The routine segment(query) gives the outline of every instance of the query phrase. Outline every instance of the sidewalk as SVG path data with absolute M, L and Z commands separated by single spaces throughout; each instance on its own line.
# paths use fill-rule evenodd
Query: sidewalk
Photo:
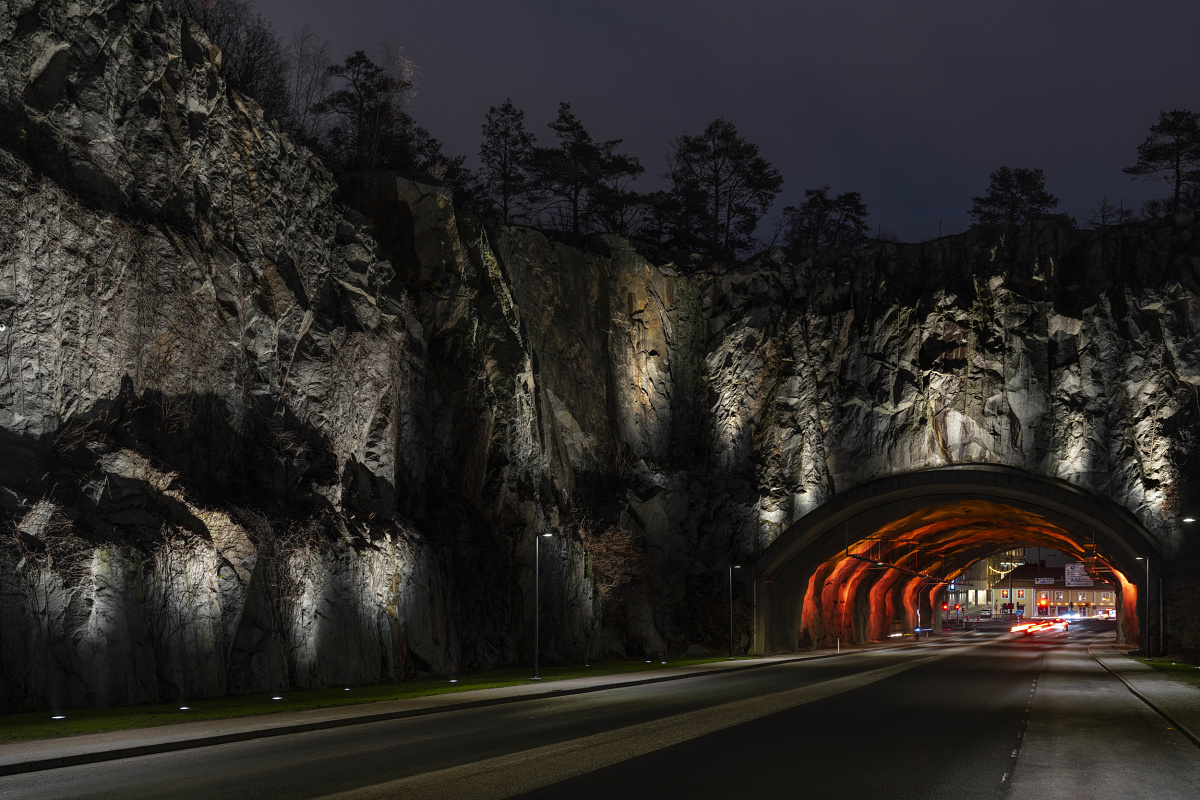
M 732 662 L 718 662 L 622 675 L 605 675 L 364 704 L 217 720 L 211 720 L 0 745 L 0 776 L 303 732 L 516 702 L 551 696 L 560 696 L 655 683 L 712 674 L 736 672 L 779 664 L 834 657 L 839 653 L 828 648 L 800 655 L 773 656 Z M 924 642 L 841 647 L 842 654 L 915 646 Z M 933 641 L 947 641 L 946 637 L 935 637 Z
M 1153 708 L 1196 745 L 1200 747 L 1200 689 L 1177 680 L 1148 665 L 1127 656 L 1126 648 L 1116 645 L 1093 646 L 1088 647 L 1088 652 L 1106 669 L 1124 682 L 1132 692 Z

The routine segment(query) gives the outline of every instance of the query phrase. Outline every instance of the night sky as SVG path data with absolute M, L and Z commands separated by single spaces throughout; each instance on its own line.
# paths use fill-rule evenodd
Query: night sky
M 970 197 L 985 192 L 989 173 L 1000 165 L 1044 168 L 1047 187 L 1082 224 L 1103 194 L 1137 209 L 1145 198 L 1168 195 L 1169 185 L 1122 175 L 1159 112 L 1177 107 L 1200 111 L 1200 3 L 1156 0 L 1072 0 L 929 2 L 924 0 L 726 1 L 659 2 L 511 0 L 257 0 L 256 6 L 285 38 L 309 21 L 340 58 L 356 48 L 375 55 L 383 38 L 401 46 L 420 68 L 419 94 L 409 111 L 455 154 L 467 154 L 469 166 L 477 163 L 481 124 L 488 107 L 511 97 L 542 144 L 554 141 L 546 126 L 564 99 L 596 138 L 621 138 L 648 171 L 633 187 L 655 188 L 672 135 L 698 132 L 717 115 L 730 119 L 785 176 L 783 191 L 773 212 L 803 199 L 803 190 L 831 183 L 835 192 L 860 191 L 871 212 L 870 222 L 911 241 L 967 225 Z

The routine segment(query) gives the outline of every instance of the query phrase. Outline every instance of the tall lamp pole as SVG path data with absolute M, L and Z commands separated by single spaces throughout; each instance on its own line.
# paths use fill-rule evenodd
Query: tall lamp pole
M 540 538 L 550 538 L 552 533 L 546 533 L 535 537 L 535 643 L 533 655 L 533 675 L 531 680 L 540 680 L 538 665 L 538 660 L 540 645 Z
M 1150 592 L 1149 573 L 1150 561 L 1149 557 L 1138 557 L 1136 559 L 1145 561 L 1145 588 L 1144 611 L 1146 646 L 1146 656 L 1151 657 L 1151 637 L 1149 620 L 1150 614 Z
M 731 661 L 734 657 L 734 626 L 733 603 L 733 585 L 732 580 L 733 570 L 740 568 L 740 565 L 731 564 L 729 567 L 729 599 L 730 621 L 729 658 Z

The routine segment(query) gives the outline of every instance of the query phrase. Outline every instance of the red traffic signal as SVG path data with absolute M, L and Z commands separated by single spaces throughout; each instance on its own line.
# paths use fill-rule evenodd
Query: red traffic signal
M 959 609 L 960 611 L 960 604 L 955 603 L 957 604 L 954 605 L 954 610 L 958 611 Z
M 945 611 L 949 609 L 949 607 L 948 603 L 944 602 L 942 605 L 942 610 Z

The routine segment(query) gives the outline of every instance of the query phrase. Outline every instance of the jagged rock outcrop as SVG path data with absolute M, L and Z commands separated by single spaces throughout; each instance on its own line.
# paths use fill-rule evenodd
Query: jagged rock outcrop
M 40 704 L 105 704 L 448 673 L 527 658 L 532 647 L 534 542 L 542 533 L 542 641 L 547 658 L 681 649 L 727 636 L 727 566 L 751 560 L 788 526 L 841 491 L 879 476 L 932 465 L 985 460 L 1064 479 L 1126 505 L 1171 551 L 1182 536 L 1174 511 L 1196 494 L 1198 415 L 1196 222 L 1188 215 L 1086 233 L 1048 226 L 870 248 L 789 265 L 778 251 L 736 268 L 678 262 L 612 235 L 568 242 L 525 227 L 486 230 L 456 215 L 448 192 L 381 171 L 333 177 L 220 79 L 220 54 L 197 27 L 152 3 L 19 1 L 0 6 L 0 667 L 0 710 Z M 601 607 L 597 581 L 609 553 L 586 550 L 581 533 L 610 526 L 637 544 L 614 603 Z M 749 597 L 739 579 L 736 623 L 747 646 Z
M 384 261 L 363 219 L 340 200 L 336 184 L 320 162 L 264 121 L 256 105 L 222 84 L 218 53 L 198 27 L 151 3 L 16 2 L 0 7 L 0 348 L 0 502 L 6 534 L 0 561 L 0 709 L 35 703 L 109 704 L 297 685 L 361 682 L 513 661 L 530 647 L 533 536 L 557 523 L 557 506 L 546 499 L 539 413 L 520 342 L 496 301 L 481 248 L 463 248 L 445 192 L 429 190 L 447 228 L 443 245 L 460 256 L 448 268 L 487 296 L 479 301 L 413 303 L 418 281 Z M 563 540 L 544 567 L 549 576 L 583 597 L 560 616 L 559 646 L 577 650 L 594 626 L 589 590 L 572 543 Z M 492 486 L 483 477 L 501 449 L 507 466 Z

